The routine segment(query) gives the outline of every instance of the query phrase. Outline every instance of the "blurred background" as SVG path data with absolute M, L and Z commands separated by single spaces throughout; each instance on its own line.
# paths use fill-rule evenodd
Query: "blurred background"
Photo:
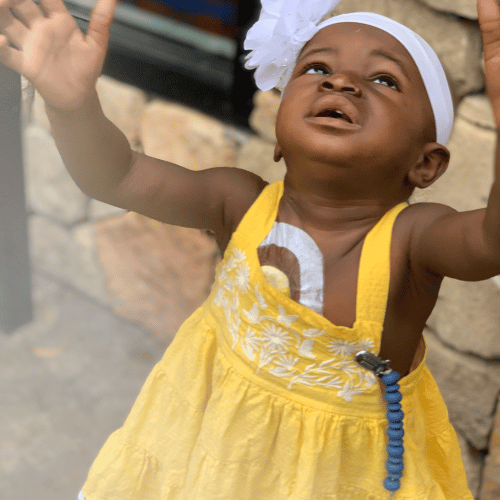
M 110 433 L 122 424 L 153 365 L 160 359 L 181 324 L 209 294 L 220 255 L 212 237 L 204 231 L 169 226 L 88 198 L 75 185 L 60 160 L 40 96 L 24 80 L 0 66 L 0 162 L 2 170 L 0 228 L 0 500 L 75 500 L 95 456 Z M 122 0 L 117 5 L 105 67 L 96 87 L 106 116 L 124 132 L 134 150 L 194 169 L 228 166 L 251 170 L 271 183 L 284 177 L 285 165 L 273 161 L 275 119 L 280 100 L 278 91 L 256 92 L 251 73 L 242 68 L 242 40 L 259 12 L 257 0 Z M 427 363 L 443 394 L 460 443 L 470 487 L 477 500 L 500 499 L 500 419 L 497 410 L 500 387 L 500 278 L 481 282 L 466 283 L 445 279 L 437 305 L 424 333 L 428 348 Z M 457 119 L 449 147 L 453 158 L 447 173 L 433 186 L 415 194 L 412 201 L 433 201 L 448 204 L 461 211 L 485 207 L 493 177 L 494 151 L 497 135 L 491 108 L 485 93 L 480 31 L 477 23 L 476 0 L 344 0 L 336 12 L 369 11 L 389 16 L 416 31 L 433 46 L 446 67 L 457 96 Z M 64 1 L 84 32 L 93 0 Z

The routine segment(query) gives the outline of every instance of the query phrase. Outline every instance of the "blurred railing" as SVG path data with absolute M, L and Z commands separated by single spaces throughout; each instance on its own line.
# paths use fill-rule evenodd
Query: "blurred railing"
M 31 270 L 28 247 L 27 224 L 27 216 L 24 191 L 23 158 L 21 128 L 21 80 L 19 75 L 0 64 L 0 169 L 1 173 L 0 186 L 0 332 L 9 333 L 33 320 L 33 313 L 31 291 Z
M 103 71 L 107 75 L 145 90 L 198 109 L 225 122 L 248 128 L 248 118 L 253 106 L 252 99 L 256 89 L 251 73 L 243 68 L 243 40 L 248 28 L 257 15 L 257 0 L 241 0 L 236 11 L 236 28 L 227 31 L 232 36 L 223 36 L 154 12 L 144 10 L 131 3 L 122 1 L 116 5 L 114 21 L 111 27 L 109 48 Z M 73 15 L 82 31 L 86 31 L 90 12 L 96 0 L 66 0 L 65 4 Z M 185 4 L 189 4 L 189 0 L 183 0 Z

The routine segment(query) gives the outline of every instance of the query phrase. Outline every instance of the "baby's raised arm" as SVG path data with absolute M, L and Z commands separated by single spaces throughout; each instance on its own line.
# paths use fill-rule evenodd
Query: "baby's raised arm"
M 258 176 L 240 170 L 223 168 L 194 172 L 173 164 L 133 152 L 124 134 L 104 116 L 95 88 L 105 60 L 116 0 L 98 0 L 92 12 L 87 33 L 83 34 L 61 0 L 40 0 L 39 6 L 31 0 L 0 0 L 0 62 L 27 78 L 44 99 L 54 138 L 66 168 L 80 189 L 92 198 L 171 224 L 212 230 L 216 235 L 219 244 L 223 246 L 235 225 L 254 200 L 265 184 Z
M 476 281 L 489 278 L 500 273 L 500 140 L 497 135 L 497 145 L 495 165 L 495 177 L 486 209 L 458 213 L 451 208 L 442 206 L 424 205 L 418 208 L 422 223 L 416 224 L 411 246 L 412 260 L 418 266 L 442 275 L 466 281 Z M 492 105 L 497 127 L 500 131 L 500 7 L 496 0 L 477 0 L 479 22 L 482 33 L 485 64 L 485 72 L 488 94 Z

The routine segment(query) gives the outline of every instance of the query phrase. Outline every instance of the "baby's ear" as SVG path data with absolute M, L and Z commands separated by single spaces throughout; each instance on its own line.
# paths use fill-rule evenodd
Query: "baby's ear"
M 282 158 L 283 157 L 282 154 L 279 144 L 276 144 L 275 150 L 274 153 L 274 160 L 275 162 L 279 162 Z
M 415 187 L 423 189 L 429 186 L 437 180 L 446 170 L 449 164 L 450 154 L 449 150 L 446 147 L 434 142 L 425 144 L 423 153 L 420 159 L 410 170 L 407 175 L 409 182 Z

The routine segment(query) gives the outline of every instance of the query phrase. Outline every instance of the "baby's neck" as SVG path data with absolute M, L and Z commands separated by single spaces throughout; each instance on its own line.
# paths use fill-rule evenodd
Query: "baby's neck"
M 283 196 L 280 203 L 278 218 L 279 222 L 285 222 L 306 229 L 323 232 L 341 232 L 361 229 L 373 225 L 388 211 L 404 199 L 387 201 L 375 198 L 361 199 L 338 199 L 328 196 L 323 193 L 316 193 L 306 188 L 291 186 L 285 179 Z

